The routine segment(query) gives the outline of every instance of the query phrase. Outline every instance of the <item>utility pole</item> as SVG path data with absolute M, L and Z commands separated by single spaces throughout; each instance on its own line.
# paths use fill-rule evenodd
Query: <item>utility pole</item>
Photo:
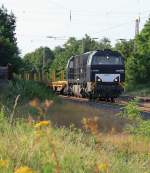
M 42 78 L 43 82 L 45 79 L 45 73 L 46 59 L 46 55 L 45 50 L 46 50 L 44 46 L 43 51 L 43 60 L 42 73 Z
M 139 30 L 140 20 L 140 15 L 137 19 L 136 17 L 135 24 L 135 37 L 139 34 Z M 136 52 L 136 45 L 134 40 L 134 52 Z
M 139 27 L 140 21 L 140 17 L 138 17 L 135 21 L 135 36 L 139 34 Z
M 70 9 L 70 23 L 72 20 L 72 13 Z

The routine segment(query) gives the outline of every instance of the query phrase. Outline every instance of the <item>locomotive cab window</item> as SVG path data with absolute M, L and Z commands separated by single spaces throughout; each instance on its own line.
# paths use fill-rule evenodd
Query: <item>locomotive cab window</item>
M 118 56 L 113 56 L 107 55 L 109 56 L 94 56 L 92 61 L 92 65 L 122 65 L 123 63 L 122 58 Z
M 70 61 L 69 66 L 69 68 L 73 68 L 73 61 Z

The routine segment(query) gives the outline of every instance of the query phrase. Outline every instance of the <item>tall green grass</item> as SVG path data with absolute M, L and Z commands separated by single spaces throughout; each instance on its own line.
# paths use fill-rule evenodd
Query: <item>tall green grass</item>
M 22 166 L 26 166 L 30 168 L 38 173 L 53 173 L 57 172 L 66 173 L 97 173 L 95 172 L 104 173 L 108 172 L 111 173 L 145 173 L 149 173 L 150 168 L 149 161 L 150 163 L 149 146 L 150 138 L 141 137 L 139 138 L 134 136 L 122 134 L 101 134 L 98 142 L 95 135 L 83 133 L 82 131 L 72 127 L 68 128 L 55 128 L 51 126 L 45 127 L 40 129 L 40 135 L 37 135 L 37 131 L 34 126 L 34 123 L 30 123 L 26 121 L 21 120 L 15 121 L 17 122 L 10 127 L 9 121 L 5 118 L 1 118 L 0 129 L 0 160 L 8 160 L 8 166 L 0 169 L 0 173 L 14 173 L 16 169 Z M 97 167 L 102 164 L 107 164 L 108 170 L 97 170 Z M 1 114 L 5 114 L 2 109 Z M 55 150 L 56 157 L 54 157 L 54 152 Z M 59 165 L 59 170 L 57 165 L 57 161 Z
M 29 81 L 21 80 L 13 80 L 6 84 L 4 88 L 4 85 L 3 88 L 0 88 L 0 101 L 1 105 L 2 103 L 10 105 L 13 105 L 15 100 L 18 95 L 20 95 L 19 102 L 19 103 L 23 104 L 27 102 L 32 99 L 37 98 L 41 100 L 49 99 L 57 101 L 59 100 L 53 93 L 45 84 L 33 81 L 27 80 Z

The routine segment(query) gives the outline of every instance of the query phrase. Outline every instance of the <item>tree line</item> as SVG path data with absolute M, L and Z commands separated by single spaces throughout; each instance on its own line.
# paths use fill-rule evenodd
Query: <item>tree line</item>
M 6 65 L 10 62 L 14 67 L 14 72 L 27 72 L 34 71 L 38 72 L 42 75 L 43 70 L 50 75 L 54 71 L 56 71 L 57 77 L 59 80 L 62 69 L 65 71 L 68 59 L 73 55 L 81 54 L 85 52 L 100 49 L 98 50 L 109 49 L 116 50 L 120 52 L 124 58 L 126 67 L 126 85 L 129 89 L 136 85 L 143 84 L 150 84 L 150 19 L 147 20 L 143 28 L 139 34 L 133 39 L 128 40 L 122 39 L 123 40 L 118 40 L 114 47 L 112 46 L 110 40 L 107 38 L 103 38 L 99 42 L 87 35 L 82 39 L 77 39 L 73 37 L 69 38 L 63 46 L 55 47 L 53 51 L 48 47 L 41 47 L 30 53 L 28 53 L 21 59 L 19 55 L 19 49 L 17 46 L 17 39 L 15 33 L 16 23 L 16 19 L 13 13 L 8 14 L 7 9 L 2 6 L 0 9 L 0 66 Z
M 109 40 L 106 38 L 102 39 L 100 42 L 96 42 L 95 40 L 91 38 L 87 35 L 84 36 L 86 37 L 81 40 L 77 40 L 77 39 L 73 37 L 69 38 L 65 44 L 61 47 L 59 46 L 57 47 L 53 50 L 47 47 L 41 47 L 35 50 L 34 52 L 28 53 L 24 56 L 23 60 L 26 65 L 26 66 L 25 70 L 29 70 L 32 71 L 32 69 L 36 69 L 37 72 L 42 73 L 43 67 L 46 72 L 51 73 L 54 71 L 56 72 L 57 78 L 58 79 L 60 79 L 60 77 L 62 70 L 65 71 L 68 59 L 73 55 L 81 54 L 82 53 L 93 50 L 99 49 L 110 48 L 111 50 L 111 45 Z

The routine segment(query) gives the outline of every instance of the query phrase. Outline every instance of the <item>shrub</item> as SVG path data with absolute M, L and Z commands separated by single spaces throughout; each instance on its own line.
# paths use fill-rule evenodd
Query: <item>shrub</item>
M 54 98 L 54 96 L 48 87 L 44 84 L 38 82 L 32 81 L 16 80 L 11 82 L 10 82 L 8 86 L 7 93 L 7 98 L 11 98 L 11 99 L 15 100 L 15 99 L 17 95 L 21 95 L 21 101 L 26 100 L 30 100 L 34 98 L 39 98 L 41 100 L 50 99 Z
M 123 108 L 123 110 L 120 114 L 120 116 L 125 117 L 132 121 L 136 123 L 137 121 L 141 120 L 141 115 L 140 111 L 138 107 L 138 100 L 136 99 L 132 99 L 134 100 L 129 101 L 127 105 Z
M 130 132 L 134 134 L 139 135 L 150 136 L 150 120 L 146 121 L 142 121 L 136 128 L 130 128 Z
M 138 102 L 135 98 L 134 100 L 131 100 L 123 109 L 123 110 L 120 115 L 123 117 L 127 117 L 130 121 L 131 119 L 131 123 L 126 125 L 125 130 L 126 131 L 133 134 L 139 135 L 150 136 L 150 120 L 147 121 L 143 120 L 142 120 L 140 111 L 137 104 L 138 104 Z

